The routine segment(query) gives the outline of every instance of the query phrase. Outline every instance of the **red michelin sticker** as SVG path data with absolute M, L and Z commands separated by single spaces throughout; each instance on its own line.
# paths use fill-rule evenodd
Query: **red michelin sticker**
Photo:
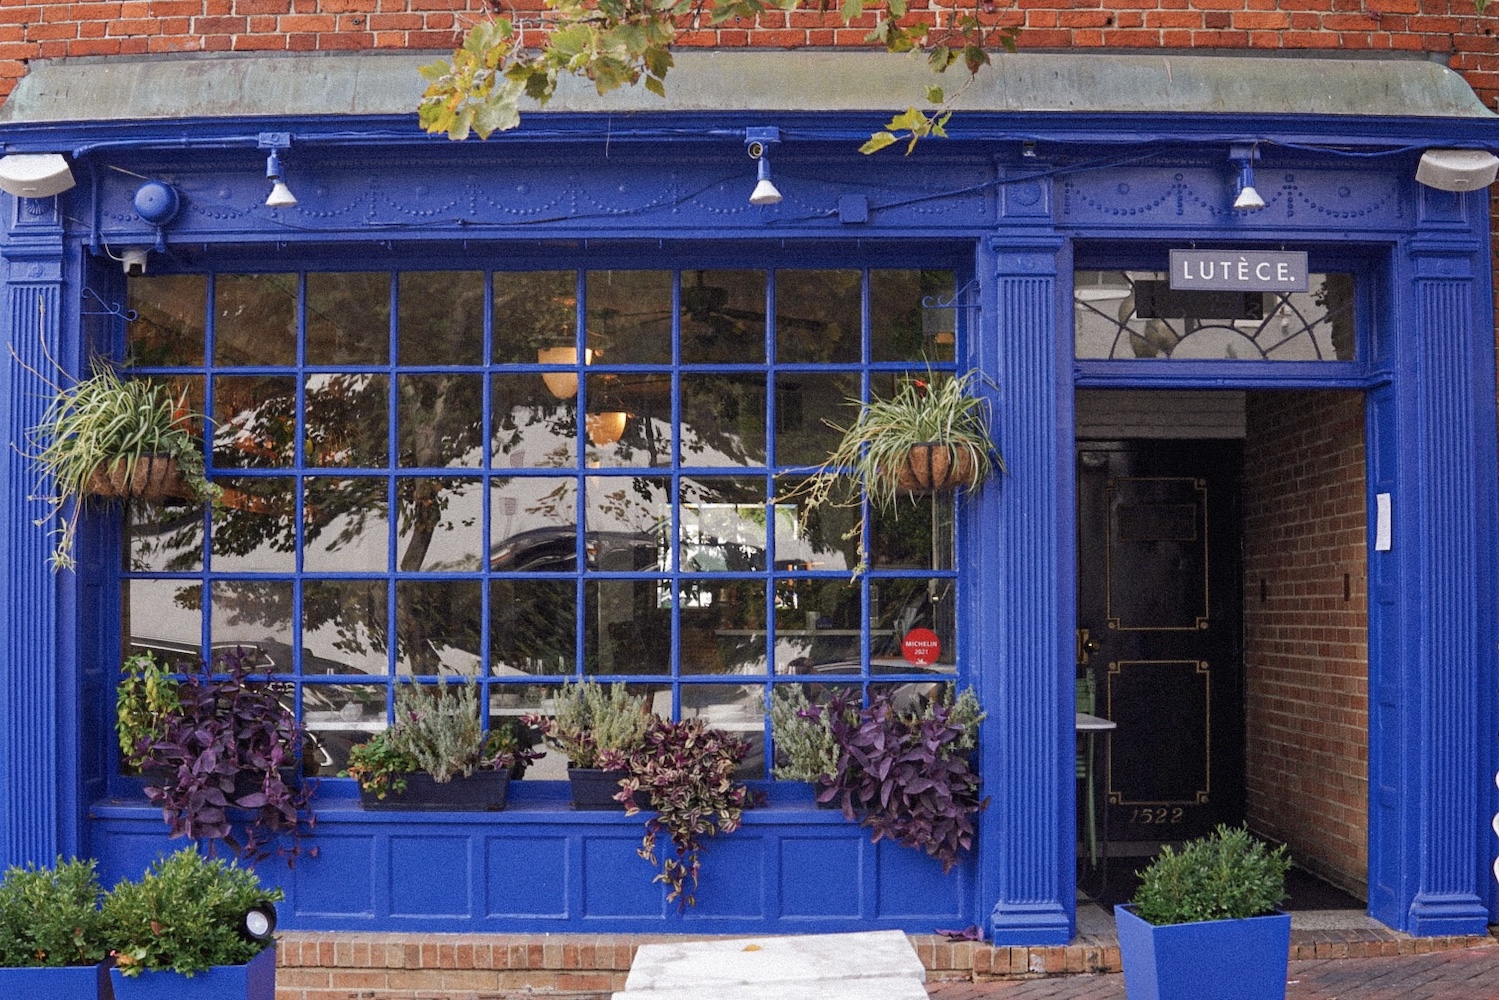
M 941 653 L 941 640 L 935 632 L 926 628 L 914 628 L 905 635 L 902 646 L 902 653 L 905 660 L 917 666 L 927 666 L 937 662 Z

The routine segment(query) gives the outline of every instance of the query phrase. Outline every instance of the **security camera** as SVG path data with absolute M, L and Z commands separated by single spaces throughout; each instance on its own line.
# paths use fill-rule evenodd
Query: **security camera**
M 127 276 L 140 276 L 147 272 L 148 249 L 132 249 L 123 251 L 121 258 L 124 272 Z
M 763 156 L 765 147 L 763 143 L 759 141 L 753 141 L 747 144 L 747 152 L 750 158 L 755 159 L 759 159 Z

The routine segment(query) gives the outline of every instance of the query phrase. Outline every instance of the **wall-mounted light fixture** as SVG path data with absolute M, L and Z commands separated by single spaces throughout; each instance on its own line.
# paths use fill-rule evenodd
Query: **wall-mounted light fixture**
M 274 905 L 269 902 L 260 902 L 248 908 L 242 916 L 239 932 L 244 939 L 257 942 L 269 940 L 273 935 L 277 921 L 277 914 Z
M 1421 184 L 1444 191 L 1463 192 L 1488 187 L 1499 173 L 1499 157 L 1485 150 L 1434 149 L 1424 152 L 1419 162 L 1415 179 Z
M 1266 204 L 1254 187 L 1254 175 L 1253 164 L 1259 157 L 1257 143 L 1235 143 L 1230 145 L 1229 159 L 1239 167 L 1238 191 L 1232 207 L 1239 211 L 1256 211 L 1264 208 Z
M 164 227 L 174 219 L 180 210 L 180 196 L 173 186 L 164 182 L 151 180 L 141 185 L 136 191 L 133 201 L 135 211 L 142 220 L 156 227 L 157 237 L 154 249 L 158 252 L 166 252 Z
M 17 197 L 38 198 L 53 196 L 74 187 L 76 183 L 66 160 L 61 154 L 53 153 L 37 154 L 9 154 L 0 159 L 0 189 Z
M 284 181 L 284 171 L 280 153 L 289 149 L 291 142 L 291 133 L 267 133 L 258 134 L 258 147 L 270 150 L 267 159 L 266 176 L 273 186 L 265 202 L 266 206 L 275 208 L 292 207 L 299 202 Z
M 760 206 L 776 205 L 782 201 L 783 197 L 772 181 L 768 154 L 768 146 L 780 142 L 780 130 L 776 127 L 746 128 L 746 150 L 749 156 L 757 161 L 757 182 L 749 199 L 750 204 Z

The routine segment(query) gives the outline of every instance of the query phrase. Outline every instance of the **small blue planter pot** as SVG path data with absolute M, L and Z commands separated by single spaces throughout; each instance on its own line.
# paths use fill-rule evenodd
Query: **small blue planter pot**
M 244 965 L 215 967 L 189 977 L 170 971 L 147 971 L 134 978 L 123 976 L 118 969 L 111 969 L 115 1000 L 275 1000 L 275 947 L 270 947 Z
M 30 1000 L 113 1000 L 107 966 L 99 965 L 52 968 L 0 968 L 0 997 L 26 998 Z
M 1290 915 L 1282 913 L 1254 918 L 1156 926 L 1134 915 L 1132 906 L 1114 907 L 1128 1000 L 1285 1000 L 1290 940 Z

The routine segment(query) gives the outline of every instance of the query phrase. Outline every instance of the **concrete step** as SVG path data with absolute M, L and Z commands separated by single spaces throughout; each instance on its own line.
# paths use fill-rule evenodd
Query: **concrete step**
M 926 971 L 905 933 L 897 931 L 841 934 L 761 937 L 644 945 L 637 950 L 623 991 L 615 994 L 616 1000 L 686 1000 L 689 994 L 732 1000 L 766 997 L 776 1000 L 829 1000 L 847 995 L 852 1000 L 921 1000 Z M 833 992 L 847 983 L 848 992 Z M 871 993 L 876 988 L 892 992 Z

